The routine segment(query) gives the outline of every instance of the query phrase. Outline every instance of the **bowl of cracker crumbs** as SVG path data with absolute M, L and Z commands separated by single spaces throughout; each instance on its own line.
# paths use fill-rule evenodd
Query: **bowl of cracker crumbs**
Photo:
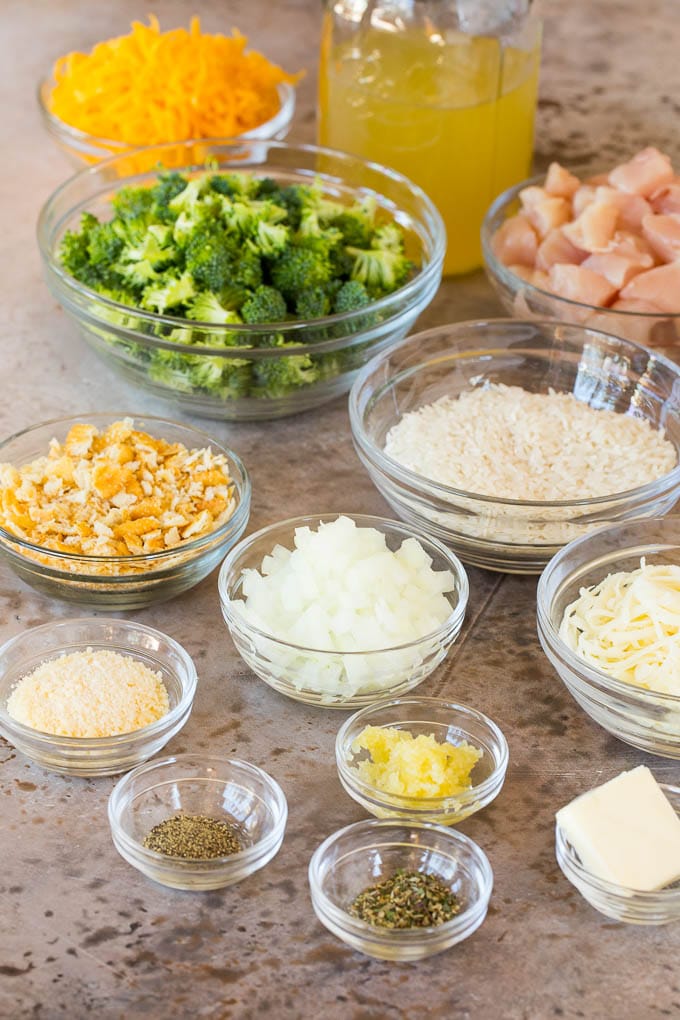
M 168 635 L 137 622 L 103 617 L 85 617 L 48 623 L 19 633 L 0 646 L 0 734 L 31 760 L 53 772 L 86 777 L 110 775 L 126 772 L 156 754 L 184 726 L 191 712 L 197 684 L 196 667 L 186 650 Z
M 130 416 L 108 412 L 55 420 L 21 431 L 0 443 L 0 553 L 22 580 L 48 596 L 99 608 L 130 610 L 167 600 L 194 586 L 213 570 L 246 528 L 250 510 L 250 479 L 240 458 L 204 432 L 163 418 Z

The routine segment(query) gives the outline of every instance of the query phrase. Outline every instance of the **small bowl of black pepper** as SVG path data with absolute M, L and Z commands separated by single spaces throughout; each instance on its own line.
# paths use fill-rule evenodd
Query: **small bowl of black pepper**
M 287 817 L 287 801 L 278 783 L 263 770 L 245 761 L 208 755 L 184 754 L 151 761 L 133 770 L 116 785 L 109 799 L 108 812 L 113 842 L 122 857 L 146 876 L 163 885 L 184 890 L 207 891 L 236 883 L 266 865 L 277 853 L 283 840 Z
M 315 851 L 309 864 L 309 879 L 312 902 L 317 917 L 326 928 L 356 950 L 372 957 L 399 962 L 415 961 L 445 950 L 471 935 L 484 922 L 493 885 L 493 874 L 487 857 L 477 844 L 459 831 L 433 823 L 371 819 L 347 826 L 327 838 Z

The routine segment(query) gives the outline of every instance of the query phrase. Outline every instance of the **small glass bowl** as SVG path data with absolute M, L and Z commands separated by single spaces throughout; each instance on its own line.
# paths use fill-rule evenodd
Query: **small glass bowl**
M 292 550 L 296 528 L 318 529 L 319 524 L 335 521 L 338 514 L 319 514 L 290 519 L 264 528 L 239 543 L 226 558 L 221 568 L 218 583 L 222 612 L 238 652 L 255 674 L 280 693 L 307 704 L 343 709 L 368 705 L 392 695 L 403 694 L 420 684 L 443 660 L 461 630 L 469 593 L 468 578 L 458 558 L 435 539 L 425 538 L 408 525 L 373 516 L 348 514 L 358 527 L 377 529 L 385 535 L 388 548 L 397 550 L 405 539 L 415 537 L 430 557 L 434 571 L 450 570 L 454 576 L 455 590 L 445 595 L 451 606 L 451 614 L 436 630 L 415 641 L 395 647 L 364 652 L 321 650 L 284 641 L 258 629 L 244 617 L 234 602 L 242 597 L 243 570 L 260 568 L 263 560 L 277 544 Z M 322 672 L 337 672 L 343 690 L 330 692 L 312 684 Z
M 680 294 L 677 314 L 630 312 L 602 306 L 594 306 L 562 297 L 534 285 L 523 279 L 498 260 L 493 250 L 492 242 L 495 234 L 509 216 L 517 211 L 520 192 L 526 187 L 544 184 L 544 175 L 539 175 L 510 188 L 497 197 L 488 211 L 482 226 L 482 243 L 486 273 L 500 301 L 508 313 L 520 319 L 534 318 L 543 319 L 550 318 L 589 327 L 647 346 L 663 349 L 668 356 L 676 358 L 680 355 Z
M 470 936 L 484 922 L 493 885 L 493 873 L 486 855 L 476 843 L 458 831 L 425 822 L 404 823 L 372 819 L 347 826 L 327 838 L 314 852 L 309 865 L 309 880 L 312 903 L 317 917 L 326 928 L 357 951 L 376 958 L 399 962 L 415 961 L 445 950 Z M 348 910 L 357 895 L 387 878 L 400 868 L 433 874 L 449 887 L 461 902 L 461 912 L 440 926 L 406 929 L 387 929 L 372 925 L 351 915 Z
M 51 93 L 55 83 L 51 78 L 43 78 L 39 84 L 37 94 L 38 104 L 44 127 L 59 149 L 65 154 L 72 166 L 82 168 L 83 164 L 90 165 L 112 156 L 119 155 L 139 147 L 135 144 L 101 138 L 83 131 L 63 121 L 50 110 L 49 103 Z M 285 82 L 278 85 L 280 108 L 269 120 L 237 136 L 238 140 L 265 139 L 283 140 L 288 135 L 296 105 L 296 92 L 294 87 Z M 200 160 L 201 146 L 212 143 L 215 139 L 198 139 L 194 141 L 176 142 L 186 155 L 185 145 L 194 145 L 196 158 Z
M 212 532 L 173 548 L 154 553 L 108 556 L 82 555 L 51 550 L 18 537 L 0 526 L 0 554 L 22 580 L 46 595 L 83 606 L 114 611 L 125 611 L 140 608 L 172 598 L 193 587 L 212 571 L 244 531 L 250 514 L 251 485 L 246 469 L 237 454 L 216 442 L 213 437 L 200 430 L 162 418 L 111 412 L 87 413 L 80 416 L 53 420 L 18 432 L 0 443 L 0 461 L 19 467 L 45 455 L 52 437 L 63 443 L 72 425 L 84 422 L 95 425 L 101 431 L 113 422 L 128 417 L 133 418 L 136 428 L 172 443 L 181 443 L 189 449 L 209 447 L 226 458 L 227 469 L 234 486 L 235 508 L 230 518 Z
M 435 698 L 409 697 L 382 702 L 357 712 L 344 723 L 337 734 L 335 750 L 339 778 L 346 792 L 368 812 L 380 818 L 399 818 L 453 825 L 483 808 L 497 796 L 503 786 L 509 758 L 507 741 L 498 726 L 486 716 L 471 708 Z M 413 798 L 388 793 L 365 781 L 358 774 L 356 766 L 360 760 L 371 760 L 367 751 L 353 752 L 352 744 L 366 726 L 388 727 L 406 731 L 414 735 L 433 735 L 438 742 L 458 745 L 465 741 L 484 752 L 471 773 L 471 787 L 453 796 Z
M 108 814 L 113 842 L 120 855 L 131 865 L 156 882 L 177 889 L 200 891 L 217 889 L 240 881 L 264 866 L 277 854 L 283 840 L 287 817 L 287 801 L 278 783 L 263 770 L 244 761 L 201 754 L 184 754 L 152 761 L 133 770 L 116 785 L 109 799 Z M 245 849 L 228 856 L 202 860 L 169 856 L 143 847 L 143 840 L 154 826 L 177 813 L 205 815 L 226 822 L 235 828 Z
M 644 926 L 661 925 L 680 921 L 680 883 L 655 891 L 641 891 L 618 885 L 595 876 L 584 867 L 578 855 L 557 823 L 555 833 L 557 862 L 564 875 L 589 903 L 602 914 L 617 921 Z M 664 784 L 659 784 L 677 814 L 680 815 L 680 788 Z
M 0 733 L 21 752 L 41 766 L 54 772 L 85 777 L 111 775 L 127 771 L 160 751 L 172 737 L 182 729 L 191 712 L 197 683 L 197 675 L 193 661 L 182 646 L 162 632 L 136 622 L 102 618 L 83 618 L 47 624 L 30 629 L 8 640 L 0 649 Z M 170 711 L 155 722 L 132 732 L 109 737 L 87 738 L 68 737 L 40 732 L 13 719 L 7 712 L 7 701 L 17 682 L 47 660 L 87 649 L 104 649 L 133 657 L 155 672 L 160 672 L 169 697 Z
M 634 343 L 578 326 L 555 323 L 499 319 L 447 324 L 413 335 L 372 360 L 360 373 L 350 392 L 350 421 L 356 451 L 379 491 L 403 520 L 452 547 L 465 563 L 491 570 L 519 573 L 538 573 L 564 544 L 601 526 L 623 518 L 658 516 L 670 510 L 677 500 L 680 481 L 680 407 L 677 398 L 680 381 L 678 366 Z M 627 491 L 599 497 L 549 501 L 508 499 L 466 491 L 431 480 L 385 454 L 386 435 L 405 415 L 446 396 L 454 398 L 491 383 L 518 386 L 533 393 L 571 393 L 585 405 L 643 418 L 654 429 L 663 428 L 677 455 L 679 463 L 664 476 Z
M 680 760 L 680 695 L 657 692 L 620 681 L 589 664 L 572 650 L 558 635 L 565 608 L 578 598 L 581 589 L 598 583 L 611 573 L 638 569 L 642 557 L 649 564 L 672 564 L 680 567 L 680 516 L 674 514 L 667 517 L 633 522 L 602 529 L 568 545 L 551 560 L 540 578 L 537 591 L 537 619 L 538 635 L 546 656 L 575 700 L 593 720 L 620 740 L 653 754 Z

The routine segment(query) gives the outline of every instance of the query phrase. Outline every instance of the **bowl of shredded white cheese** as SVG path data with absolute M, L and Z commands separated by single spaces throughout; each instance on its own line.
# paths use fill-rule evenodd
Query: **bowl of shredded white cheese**
M 680 516 L 673 515 L 607 527 L 567 545 L 551 560 L 540 578 L 537 594 L 538 634 L 545 653 L 572 695 L 590 717 L 622 741 L 655 754 L 680 760 Z
M 403 520 L 452 546 L 464 562 L 490 569 L 537 574 L 562 546 L 594 529 L 623 518 L 659 516 L 673 507 L 680 483 L 680 369 L 670 361 L 634 343 L 574 325 L 499 319 L 446 325 L 415 335 L 376 358 L 360 374 L 350 394 L 350 415 L 356 451 L 380 491 Z

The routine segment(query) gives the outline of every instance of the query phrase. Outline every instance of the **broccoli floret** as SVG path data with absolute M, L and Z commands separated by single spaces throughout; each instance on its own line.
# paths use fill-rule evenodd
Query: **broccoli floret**
M 354 257 L 354 264 L 351 274 L 352 279 L 358 280 L 368 288 L 380 292 L 390 292 L 396 289 L 407 280 L 411 267 L 411 262 L 400 252 L 396 252 L 385 249 L 371 249 L 365 250 L 348 247 L 347 252 Z
M 345 244 L 360 248 L 369 247 L 372 234 L 372 228 L 371 224 L 361 217 L 352 212 L 347 211 L 342 214 L 335 220 L 333 225 L 340 232 L 342 239 Z
M 92 266 L 103 266 L 108 270 L 118 257 L 123 248 L 123 242 L 117 235 L 113 228 L 111 223 L 99 223 L 88 232 L 87 252 Z
M 93 229 L 100 225 L 98 221 L 92 214 L 86 213 L 81 217 L 81 228 L 79 232 L 73 231 L 67 231 L 61 240 L 59 252 L 59 258 L 62 265 L 73 277 L 87 284 L 91 284 L 97 279 L 98 275 L 90 265 L 90 256 L 88 248 L 90 235 Z
M 289 225 L 293 231 L 298 231 L 300 223 L 302 206 L 302 199 L 300 189 L 297 185 L 289 185 L 280 189 L 276 198 L 276 204 L 280 206 L 286 210 Z
M 253 364 L 253 384 L 252 395 L 269 398 L 283 397 L 292 390 L 309 385 L 318 379 L 318 371 L 308 354 L 292 355 L 286 357 L 261 359 Z M 280 338 L 275 345 L 278 349 L 298 346 L 293 343 L 286 343 Z
M 256 225 L 251 242 L 262 255 L 270 257 L 280 254 L 288 244 L 290 239 L 290 230 L 285 224 L 259 220 Z
M 330 314 L 331 308 L 331 299 L 327 289 L 318 286 L 303 289 L 298 295 L 295 302 L 295 311 L 298 318 L 305 320 L 320 318 Z
M 356 279 L 345 282 L 338 290 L 334 300 L 333 311 L 338 314 L 350 312 L 363 308 L 372 301 L 363 283 Z
M 287 319 L 287 305 L 280 291 L 273 287 L 262 285 L 257 287 L 252 295 L 241 307 L 241 315 L 244 322 L 252 324 L 260 324 L 277 323 Z
M 122 187 L 114 196 L 112 200 L 112 206 L 116 216 L 124 220 L 140 220 L 150 222 L 154 200 L 154 189 L 146 187 Z
M 216 292 L 229 285 L 233 272 L 234 261 L 238 258 L 238 248 L 233 239 L 219 226 L 212 224 L 201 224 L 192 233 L 185 249 L 185 265 L 198 286 Z
M 389 223 L 383 225 L 376 229 L 370 243 L 371 248 L 387 250 L 400 253 L 404 252 L 404 236 L 402 231 L 396 223 Z
M 161 313 L 170 308 L 174 309 L 179 305 L 187 303 L 196 293 L 195 285 L 190 274 L 186 272 L 179 276 L 168 273 L 157 282 L 149 285 L 144 289 L 141 301 L 141 307 Z
M 288 300 L 294 301 L 298 293 L 306 287 L 321 286 L 328 283 L 332 277 L 332 271 L 329 256 L 321 252 L 315 251 L 308 247 L 290 246 L 274 262 L 271 269 L 272 282 Z
M 196 321 L 220 324 L 236 324 L 242 321 L 237 312 L 223 306 L 217 296 L 209 292 L 205 291 L 198 294 L 189 302 L 185 313 L 188 318 Z

